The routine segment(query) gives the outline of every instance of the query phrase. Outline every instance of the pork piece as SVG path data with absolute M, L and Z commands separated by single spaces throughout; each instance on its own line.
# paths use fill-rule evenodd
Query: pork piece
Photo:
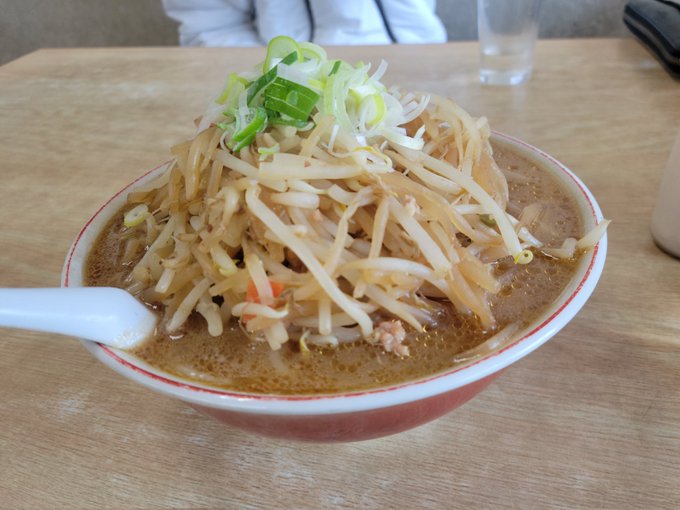
M 373 330 L 372 339 L 377 343 L 381 343 L 386 352 L 392 352 L 400 356 L 409 356 L 409 347 L 402 344 L 406 337 L 406 332 L 402 324 L 401 320 L 393 320 L 389 321 L 384 321 L 378 324 L 377 328 Z

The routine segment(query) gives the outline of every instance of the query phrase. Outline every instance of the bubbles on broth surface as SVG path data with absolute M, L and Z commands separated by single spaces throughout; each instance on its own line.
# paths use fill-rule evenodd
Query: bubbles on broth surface
M 181 335 L 173 339 L 163 335 L 151 340 L 134 352 L 136 356 L 161 370 L 187 380 L 230 390 L 255 393 L 292 394 L 330 393 L 357 390 L 398 383 L 429 376 L 451 368 L 455 358 L 464 352 L 479 345 L 506 325 L 517 322 L 526 323 L 532 320 L 557 298 L 573 275 L 576 261 L 560 261 L 537 254 L 529 265 L 515 265 L 510 258 L 500 261 L 495 268 L 495 276 L 505 283 L 498 295 L 489 297 L 498 328 L 492 331 L 484 331 L 475 317 L 458 313 L 450 306 L 446 306 L 436 326 L 423 333 L 411 333 L 407 341 L 411 355 L 405 359 L 382 351 L 381 347 L 361 342 L 343 345 L 335 349 L 311 347 L 309 355 L 302 355 L 294 342 L 288 342 L 280 351 L 272 352 L 267 344 L 249 340 L 236 323 L 229 324 L 221 337 L 210 337 L 199 316 L 191 316 Z M 550 220 L 552 229 L 534 233 L 542 241 L 558 247 L 566 237 L 580 237 L 581 231 L 576 206 L 553 178 L 515 154 L 496 150 L 495 157 L 501 169 L 507 173 L 513 215 L 518 215 L 524 207 L 537 201 L 544 204 L 541 221 Z M 86 269 L 88 285 L 110 285 L 123 287 L 128 268 L 121 265 L 122 250 L 119 235 L 122 214 L 117 215 L 98 240 L 88 260 Z

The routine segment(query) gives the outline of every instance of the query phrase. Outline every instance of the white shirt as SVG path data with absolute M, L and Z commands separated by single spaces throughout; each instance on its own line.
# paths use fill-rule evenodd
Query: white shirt
M 309 40 L 322 45 L 368 44 L 411 43 L 431 43 L 446 42 L 445 28 L 435 12 L 435 0 L 163 0 L 163 6 L 168 16 L 179 22 L 180 44 L 184 46 L 251 46 L 264 45 L 272 38 L 279 35 L 287 35 L 297 40 Z

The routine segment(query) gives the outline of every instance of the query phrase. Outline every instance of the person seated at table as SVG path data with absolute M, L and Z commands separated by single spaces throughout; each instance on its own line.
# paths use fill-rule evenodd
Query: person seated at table
M 179 23 L 180 45 L 185 46 L 256 46 L 266 44 L 270 39 L 279 35 L 286 35 L 298 40 L 305 40 L 324 45 L 377 44 L 402 43 L 436 43 L 445 42 L 447 38 L 446 31 L 435 11 L 436 0 L 198 0 L 163 0 L 163 6 L 167 15 Z

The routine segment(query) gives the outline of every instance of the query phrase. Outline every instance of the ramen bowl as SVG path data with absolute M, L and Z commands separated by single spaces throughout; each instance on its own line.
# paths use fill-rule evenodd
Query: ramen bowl
M 468 401 L 491 383 L 502 371 L 546 342 L 571 321 L 593 292 L 604 266 L 607 241 L 605 235 L 593 248 L 581 256 L 573 277 L 557 299 L 534 320 L 500 345 L 480 350 L 466 362 L 418 380 L 372 389 L 334 394 L 312 395 L 274 395 L 252 394 L 223 390 L 180 378 L 158 370 L 128 352 L 114 349 L 95 342 L 83 341 L 83 345 L 102 363 L 127 378 L 141 385 L 177 399 L 225 423 L 251 432 L 269 436 L 307 441 L 331 442 L 365 440 L 400 432 L 436 419 Z M 497 147 L 514 152 L 555 176 L 575 201 L 585 231 L 589 230 L 602 220 L 602 214 L 592 194 L 574 174 L 558 161 L 536 148 L 508 136 L 495 133 L 492 140 Z M 164 170 L 165 164 L 146 174 L 119 192 L 97 211 L 80 232 L 68 253 L 62 276 L 62 286 L 83 286 L 85 279 L 85 263 L 92 246 L 112 216 L 123 207 L 128 193 L 152 179 Z

